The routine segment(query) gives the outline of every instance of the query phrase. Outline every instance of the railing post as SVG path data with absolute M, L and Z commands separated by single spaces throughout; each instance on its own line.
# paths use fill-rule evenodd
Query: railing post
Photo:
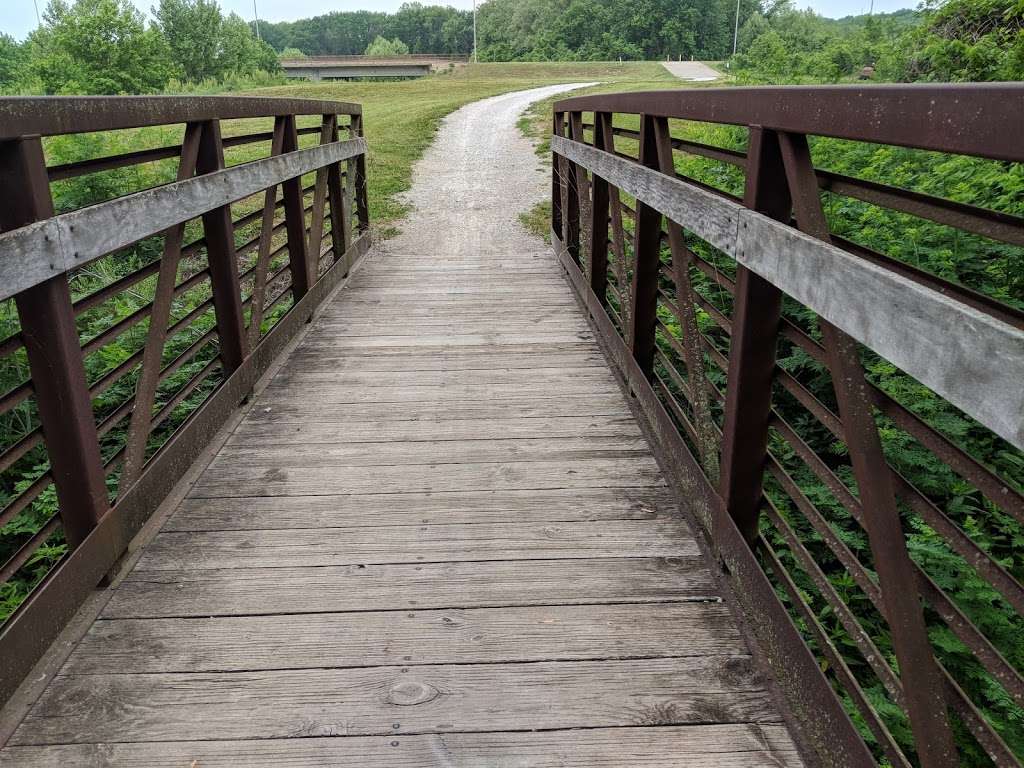
M 327 185 L 328 189 L 328 203 L 330 207 L 331 235 L 333 258 L 334 263 L 344 258 L 346 262 L 342 265 L 343 275 L 347 275 L 350 267 L 348 260 L 348 252 L 351 242 L 350 208 L 346 205 L 345 194 L 340 167 L 340 163 L 335 163 L 328 167 Z M 329 135 L 328 142 L 339 142 L 338 115 L 330 115 Z
M 948 719 L 944 693 L 945 685 L 927 634 L 914 565 L 909 556 L 894 491 L 892 473 L 884 456 L 856 341 L 830 323 L 819 320 L 824 346 L 827 353 L 843 431 L 855 477 L 863 518 L 880 587 L 885 617 L 890 628 L 916 749 L 924 768 L 954 768 L 959 762 Z M 779 140 L 798 229 L 830 244 L 831 234 L 821 206 L 817 180 L 805 135 L 781 133 Z
M 579 212 L 579 217 L 576 234 L 578 239 L 577 254 L 577 262 L 583 270 L 590 264 L 587 258 L 591 250 L 590 239 L 592 232 L 592 210 L 587 169 L 573 163 L 576 186 L 576 202 Z M 582 112 L 571 112 L 569 116 L 570 134 L 572 139 L 580 143 L 585 143 L 582 119 Z
M 635 361 L 649 379 L 653 374 L 657 312 L 657 299 L 660 259 L 662 214 L 654 208 L 638 200 L 636 206 L 635 245 L 635 259 L 631 290 L 631 300 L 629 345 Z M 639 149 L 639 162 L 649 168 L 658 169 L 658 163 L 654 118 L 645 114 L 641 116 L 641 135 Z
M 552 206 L 551 223 L 552 229 L 559 237 L 563 237 L 563 211 L 561 165 L 561 156 L 553 151 L 551 156 L 552 170 L 551 202 Z M 556 111 L 553 113 L 552 128 L 552 135 L 563 136 L 564 114 Z
M 316 279 L 310 275 L 307 247 L 304 206 L 301 176 L 282 182 L 285 217 L 293 297 L 295 302 L 299 301 L 308 291 Z M 284 141 L 282 149 L 284 153 L 298 151 L 298 137 L 295 116 L 289 115 L 284 117 Z
M 42 430 L 45 440 L 66 541 L 71 548 L 76 548 L 109 510 L 109 502 L 103 465 L 67 276 L 60 274 L 16 295 L 15 299 Z M 7 231 L 53 216 L 54 212 L 41 139 L 36 136 L 0 142 L 0 178 L 7 194 L 0 210 L 0 231 Z
M 355 201 L 358 226 L 361 233 L 368 231 L 370 226 L 366 166 L 366 154 L 360 154 L 354 159 L 355 171 Z M 364 136 L 364 130 L 362 113 L 351 116 L 350 132 L 353 138 L 359 138 Z
M 202 216 L 217 326 L 221 360 L 227 375 L 239 367 L 248 353 L 248 347 L 243 315 L 233 224 L 229 204 L 208 212 Z M 219 120 L 209 120 L 204 123 L 200 140 L 196 172 L 201 175 L 225 168 L 224 150 Z
M 576 264 L 580 266 L 580 210 L 577 180 L 577 172 L 576 165 L 565 157 L 558 156 L 561 181 L 561 193 L 562 245 Z M 568 126 L 562 126 L 560 135 L 571 134 L 571 128 L 567 131 Z M 572 113 L 569 113 L 569 122 L 572 123 Z
M 607 301 L 608 239 L 610 195 L 608 182 L 594 172 L 592 180 L 592 194 L 588 257 L 588 275 L 591 289 L 603 307 Z M 593 146 L 603 150 L 606 142 L 605 138 L 606 132 L 611 130 L 611 115 L 607 113 L 594 113 Z
M 719 491 L 728 512 L 749 543 L 757 538 L 768 436 L 768 428 L 782 296 L 780 289 L 738 264 L 735 287 L 722 444 Z M 748 145 L 744 205 L 780 221 L 788 221 L 792 207 L 777 133 L 752 126 Z

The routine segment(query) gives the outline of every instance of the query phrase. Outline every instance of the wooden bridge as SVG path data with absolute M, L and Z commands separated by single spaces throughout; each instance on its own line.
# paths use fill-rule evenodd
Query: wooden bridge
M 1020 618 L 1024 594 L 1016 577 L 970 536 L 961 521 L 886 462 L 878 429 L 901 430 L 1009 517 L 1024 522 L 1024 499 L 1014 483 L 969 454 L 862 372 L 862 355 L 876 355 L 968 416 L 1009 452 L 1024 445 L 1024 321 L 1020 310 L 831 234 L 819 191 L 939 223 L 1012 247 L 1024 247 L 1024 222 L 1012 215 L 814 168 L 807 137 L 822 136 L 1021 163 L 1022 86 L 703 90 L 579 97 L 554 106 L 551 251 L 538 242 L 510 254 L 479 240 L 424 242 L 416 253 L 371 245 L 364 126 L 358 104 L 234 98 L 0 99 L 0 177 L 8 194 L 0 218 L 0 304 L 20 323 L 0 351 L 30 375 L 0 397 L 0 413 L 30 412 L 34 420 L 0 448 L 0 470 L 41 466 L 36 480 L 6 485 L 0 524 L 37 519 L 51 498 L 59 510 L 17 539 L 2 572 L 11 587 L 43 573 L 0 632 L 1 766 L 532 766 L 954 766 L 968 741 L 1000 765 L 1020 765 L 999 724 L 983 717 L 928 635 L 941 624 L 1014 701 L 1024 701 L 1022 673 L 906 550 L 912 520 L 925 521 Z M 76 209 L 62 182 L 123 169 L 150 169 L 137 192 Z M 47 162 L 49 136 L 130 131 L 133 152 Z M 749 135 L 745 153 L 679 138 L 677 118 L 741 126 Z M 675 160 L 699 156 L 741 175 L 743 198 L 678 174 Z M 819 401 L 799 372 L 776 365 L 781 345 L 800 349 L 834 382 L 835 402 Z M 830 492 L 868 541 L 858 549 L 830 515 Z M 821 435 L 846 443 L 845 464 L 816 450 Z M 483 190 L 504 180 L 484 166 L 471 170 Z M 781 397 L 803 405 L 807 420 L 784 419 Z M 63 540 L 69 548 L 47 572 L 39 559 Z M 877 634 L 861 626 L 867 610 L 885 617 Z M 134 333 L 137 345 L 109 354 L 110 343 Z M 872 679 L 901 716 L 879 706 Z

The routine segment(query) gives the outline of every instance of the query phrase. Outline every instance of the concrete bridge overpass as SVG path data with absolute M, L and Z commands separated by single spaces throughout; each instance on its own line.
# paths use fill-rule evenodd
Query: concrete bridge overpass
M 323 56 L 282 60 L 281 65 L 286 77 L 307 79 L 313 81 L 364 78 L 399 78 L 422 77 L 434 71 L 446 70 L 452 67 L 464 66 L 468 61 L 468 57 L 429 54 L 387 57 L 359 56 Z

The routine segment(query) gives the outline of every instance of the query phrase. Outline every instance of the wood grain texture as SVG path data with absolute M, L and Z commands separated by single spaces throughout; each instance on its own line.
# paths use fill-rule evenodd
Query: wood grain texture
M 211 499 L 186 498 L 163 527 L 163 531 L 197 531 L 356 527 L 376 527 L 413 524 L 494 523 L 573 522 L 603 520 L 649 519 L 671 515 L 676 505 L 666 487 L 657 487 L 490 491 L 475 491 L 448 493 L 391 493 L 330 496 L 276 496 Z
M 226 443 L 231 446 L 255 446 L 376 443 L 392 441 L 396 442 L 476 440 L 491 437 L 517 438 L 600 437 L 637 437 L 642 433 L 632 416 L 597 415 L 597 416 L 539 418 L 517 417 L 449 420 L 435 419 L 351 422 L 340 428 L 336 423 L 304 420 L 270 422 L 251 419 L 242 423 Z
M 224 472 L 212 469 L 200 477 L 190 495 L 196 497 L 215 498 L 236 496 L 291 495 L 364 493 L 386 488 L 391 492 L 437 492 L 491 489 L 496 490 L 613 487 L 639 487 L 660 484 L 664 481 L 656 463 L 651 456 L 625 456 L 610 458 L 571 459 L 562 464 L 549 460 L 534 461 L 445 463 L 439 459 L 437 463 L 405 466 L 378 466 L 371 472 L 355 467 L 335 466 L 329 469 L 296 467 L 283 468 L 237 465 Z
M 328 566 L 352 564 L 438 562 L 490 560 L 530 560 L 607 557 L 687 557 L 699 554 L 687 525 L 677 520 L 609 520 L 594 522 L 468 524 L 244 531 L 160 532 L 148 546 L 136 566 L 141 571 L 269 567 Z
M 14 748 L 0 753 L 0 766 L 7 768 L 222 768 L 320 768 L 324 766 L 351 766 L 355 768 L 581 768 L 793 768 L 801 764 L 785 727 L 773 724 L 721 724 L 657 728 L 653 735 L 651 729 L 634 727 L 518 733 L 452 733 L 395 737 L 389 736 L 333 738 L 273 739 L 254 741 L 198 741 L 120 744 L 116 743 Z
M 223 448 L 207 470 L 209 482 L 225 476 L 237 478 L 240 466 L 257 471 L 265 468 L 296 469 L 337 469 L 361 466 L 408 466 L 476 463 L 557 462 L 561 464 L 571 464 L 579 460 L 649 458 L 649 447 L 642 437 L 596 436 L 559 438 L 479 439 L 457 440 L 429 440 L 408 442 L 386 441 L 372 444 L 268 445 L 234 445 Z
M 650 603 L 715 599 L 720 592 L 701 556 L 665 558 L 614 558 L 330 566 L 326 567 L 238 568 L 216 570 L 132 571 L 113 594 L 102 615 L 107 618 L 198 617 L 237 615 L 264 615 L 397 609 L 423 609 L 614 603 Z
M 720 603 L 653 604 L 514 607 L 510 608 L 464 609 L 294 615 L 284 620 L 278 616 L 146 620 L 104 620 L 96 623 L 69 659 L 63 674 L 119 674 L 238 671 L 372 666 L 581 660 L 741 654 L 746 652 L 727 608 Z
M 260 192 L 289 178 L 367 152 L 364 139 L 352 139 L 257 160 L 201 176 L 174 182 L 86 207 L 0 235 L 0 301 L 50 277 L 84 265 L 100 257 L 212 210 Z
M 152 540 L 0 755 L 0 765 L 21 767 L 387 766 L 397 768 L 734 768 L 801 764 L 712 575 L 611 370 L 553 258 L 513 258 L 481 249 L 442 260 L 401 253 L 368 261 L 310 329 Z
M 327 406 L 317 401 L 306 398 L 294 400 L 259 401 L 250 412 L 249 419 L 255 421 L 291 421 L 298 420 L 340 424 L 352 422 L 446 420 L 507 418 L 513 415 L 522 418 L 610 415 L 623 416 L 625 406 L 622 396 L 617 394 L 593 394 L 586 397 L 511 397 L 497 401 L 446 401 L 426 400 L 404 403 L 402 408 L 390 403 L 352 403 L 341 406 Z
M 1024 372 L 1024 331 L 916 281 L 697 186 L 644 167 L 635 162 L 559 136 L 552 136 L 552 151 L 578 163 L 699 236 L 927 386 L 1019 448 L 1024 448 L 1024 389 L 1019 385 Z
M 11 745 L 131 740 L 244 739 L 484 731 L 734 722 L 779 722 L 749 656 L 722 656 L 664 659 L 388 667 L 213 673 L 119 675 L 58 675 L 46 689 L 33 711 L 8 741 Z

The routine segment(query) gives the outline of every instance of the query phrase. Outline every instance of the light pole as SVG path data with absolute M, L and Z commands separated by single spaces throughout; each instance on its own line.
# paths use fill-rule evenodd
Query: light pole
M 38 0 L 33 0 L 34 5 L 35 9 L 35 13 L 37 18 L 37 26 L 41 27 L 41 20 L 38 7 Z
M 476 0 L 474 0 L 473 5 L 473 59 L 474 63 L 478 63 L 477 34 L 477 7 Z
M 255 30 L 258 40 L 261 40 L 259 25 L 259 20 L 256 0 L 253 0 L 254 14 L 255 26 Z
M 737 0 L 736 9 L 734 31 L 734 35 L 733 56 L 735 56 L 737 51 L 738 37 L 738 31 L 740 8 L 740 0 Z

